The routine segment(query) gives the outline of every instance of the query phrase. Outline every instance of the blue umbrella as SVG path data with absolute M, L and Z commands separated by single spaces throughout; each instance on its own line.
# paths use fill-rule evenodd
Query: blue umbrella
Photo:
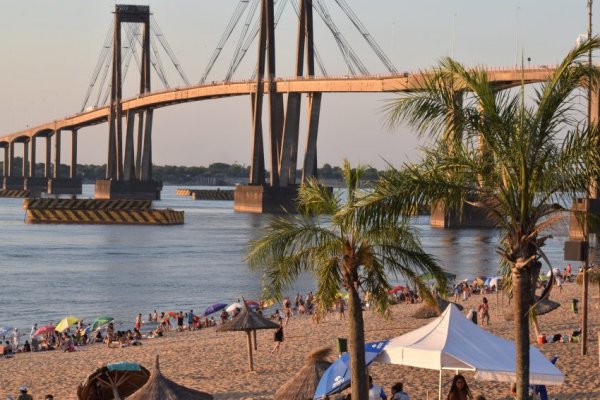
M 349 353 L 343 353 L 325 372 L 321 378 L 314 395 L 314 399 L 320 399 L 326 396 L 338 393 L 350 386 L 350 360 Z M 384 340 L 384 341 L 365 343 L 365 356 L 366 366 L 368 366 L 373 360 L 383 349 L 388 342 L 388 340 Z
M 227 307 L 227 304 L 221 303 L 215 303 L 205 308 L 205 309 L 202 314 L 204 316 L 208 315 L 221 310 L 226 307 Z

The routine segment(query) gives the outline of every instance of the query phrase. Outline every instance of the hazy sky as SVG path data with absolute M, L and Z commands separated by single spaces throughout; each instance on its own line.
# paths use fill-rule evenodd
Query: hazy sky
M 346 0 L 400 71 L 424 69 L 434 65 L 438 59 L 454 52 L 454 57 L 468 65 L 483 64 L 493 67 L 513 66 L 517 57 L 531 58 L 531 65 L 549 65 L 558 62 L 574 44 L 578 34 L 587 32 L 587 0 L 412 0 Z M 78 112 L 111 22 L 115 1 L 99 0 L 0 0 L 0 134 L 6 134 Z M 251 109 L 248 97 L 197 102 L 158 109 L 154 115 L 154 164 L 205 165 L 219 161 L 249 164 L 251 149 Z M 333 95 L 325 94 L 323 98 L 318 146 L 319 165 L 326 163 L 340 165 L 342 158 L 382 168 L 386 160 L 395 163 L 415 158 L 418 141 L 405 127 L 389 132 L 383 125 L 384 116 L 380 110 L 387 96 L 368 94 Z M 190 80 L 197 83 L 239 0 L 170 0 L 132 1 L 119 3 L 149 4 L 156 19 Z M 291 76 L 296 32 L 295 14 L 289 4 L 277 30 L 278 76 Z M 333 0 L 324 0 L 340 30 L 352 43 L 371 73 L 387 73 Z M 79 163 L 105 163 L 108 125 L 81 129 L 79 137 Z M 316 42 L 329 74 L 346 75 L 347 70 L 330 34 L 315 13 Z M 222 81 L 238 38 L 239 28 L 234 33 L 208 80 Z M 257 57 L 254 44 L 235 79 L 249 78 Z M 173 70 L 167 67 L 168 58 L 163 58 L 172 86 L 183 85 Z M 68 159 L 69 134 L 64 139 L 63 161 Z M 153 90 L 164 88 L 153 74 Z M 138 80 L 138 72 L 130 71 L 127 79 Z

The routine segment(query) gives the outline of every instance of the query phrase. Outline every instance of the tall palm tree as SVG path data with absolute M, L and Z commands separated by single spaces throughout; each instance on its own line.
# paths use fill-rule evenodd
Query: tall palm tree
M 368 399 L 368 390 L 364 346 L 364 325 L 359 291 L 369 292 L 376 312 L 389 317 L 388 291 L 390 287 L 390 275 L 403 278 L 417 286 L 423 296 L 431 298 L 426 286 L 418 277 L 423 273 L 430 273 L 436 278 L 441 288 L 445 288 L 445 276 L 433 258 L 424 252 L 413 228 L 399 221 L 388 220 L 385 224 L 372 225 L 359 223 L 353 208 L 360 194 L 359 183 L 364 168 L 351 169 L 347 160 L 344 165 L 344 173 L 346 184 L 346 200 L 323 187 L 313 180 L 309 181 L 300 188 L 298 200 L 301 214 L 274 218 L 266 227 L 263 238 L 250 243 L 247 259 L 254 270 L 262 271 L 265 296 L 279 299 L 303 271 L 315 274 L 317 282 L 316 300 L 318 311 L 323 312 L 331 308 L 342 288 L 348 291 L 349 325 L 348 329 L 352 390 L 352 398 Z
M 421 161 L 388 171 L 377 184 L 372 196 L 361 201 L 364 219 L 382 222 L 389 218 L 394 220 L 417 207 L 442 201 L 451 208 L 460 209 L 466 203 L 484 210 L 489 218 L 503 233 L 498 250 L 503 262 L 510 268 L 514 311 L 517 387 L 518 400 L 526 398 L 529 381 L 529 321 L 528 312 L 531 308 L 548 228 L 565 219 L 565 206 L 573 198 L 587 191 L 591 182 L 597 182 L 600 175 L 600 135 L 596 125 L 588 126 L 583 111 L 578 109 L 574 100 L 582 86 L 598 83 L 598 72 L 588 67 L 585 61 L 588 51 L 600 45 L 599 38 L 594 38 L 568 53 L 548 81 L 540 85 L 530 98 L 525 98 L 524 84 L 520 84 L 520 91 L 499 91 L 482 68 L 468 70 L 452 59 L 444 59 L 436 69 L 425 78 L 423 91 L 399 95 L 387 108 L 388 121 L 392 126 L 405 121 L 419 133 L 433 135 L 433 144 L 424 150 L 424 156 Z M 448 92 L 461 92 L 464 98 L 463 107 L 455 107 Z M 450 147 L 443 139 L 448 137 L 454 138 Z M 459 121 L 449 127 L 448 122 Z M 453 128 L 452 136 L 447 134 Z

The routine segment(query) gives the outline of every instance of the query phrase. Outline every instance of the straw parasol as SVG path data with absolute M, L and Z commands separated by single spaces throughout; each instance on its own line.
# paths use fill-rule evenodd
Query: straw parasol
M 435 305 L 425 303 L 411 316 L 418 319 L 425 319 L 437 317 L 443 312 L 451 302 L 444 299 L 437 295 L 435 299 L 436 300 L 438 309 Z M 463 306 L 456 303 L 451 303 L 456 305 L 461 312 L 463 310 Z
M 154 368 L 149 379 L 143 387 L 137 391 L 131 396 L 126 399 L 129 400 L 212 400 L 213 396 L 207 393 L 187 388 L 178 384 L 163 376 L 159 369 L 159 357 L 157 354 Z
M 537 316 L 540 316 L 548 313 L 560 307 L 560 303 L 553 301 L 548 298 L 544 298 L 544 299 L 538 302 L 535 307 L 535 312 Z M 511 321 L 514 319 L 514 315 L 512 309 L 505 312 L 504 317 L 505 321 Z M 539 297 L 535 295 L 535 301 L 538 301 Z
M 253 371 L 252 343 L 251 332 L 260 329 L 277 329 L 279 325 L 276 323 L 265 318 L 257 313 L 250 310 L 243 298 L 243 309 L 238 315 L 226 323 L 220 326 L 217 330 L 218 332 L 233 331 L 245 331 L 247 335 L 248 354 L 249 370 Z
M 77 395 L 79 400 L 99 400 L 122 399 L 132 394 L 142 387 L 148 380 L 150 376 L 150 372 L 145 368 L 137 363 L 120 362 L 105 365 L 89 375 L 87 379 L 78 386 Z
M 332 348 L 326 347 L 311 352 L 307 357 L 304 364 L 293 377 L 277 390 L 274 400 L 312 400 L 316 389 L 322 376 L 332 363 L 331 360 Z

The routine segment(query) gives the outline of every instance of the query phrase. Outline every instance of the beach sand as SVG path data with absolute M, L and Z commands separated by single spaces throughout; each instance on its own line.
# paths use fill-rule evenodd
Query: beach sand
M 340 321 L 332 314 L 328 320 L 315 325 L 308 316 L 293 317 L 285 328 L 285 340 L 280 354 L 270 354 L 273 341 L 273 330 L 258 331 L 258 349 L 254 356 L 255 372 L 247 372 L 246 334 L 242 332 L 217 333 L 214 328 L 182 333 L 170 332 L 164 338 L 144 340 L 142 346 L 110 349 L 103 345 L 86 346 L 73 353 L 64 353 L 57 351 L 21 354 L 9 359 L 0 359 L 0 398 L 5 399 L 8 393 L 16 397 L 20 385 L 27 385 L 35 400 L 42 399 L 45 394 L 53 394 L 56 399 L 76 399 L 77 385 L 99 367 L 109 362 L 126 361 L 138 362 L 151 369 L 156 354 L 160 354 L 162 373 L 177 383 L 213 394 L 216 399 L 271 399 L 278 388 L 294 375 L 308 353 L 323 346 L 335 346 L 335 338 L 347 336 L 347 321 Z M 600 375 L 598 343 L 600 328 L 600 312 L 595 298 L 590 301 L 588 356 L 580 356 L 580 343 L 555 343 L 538 346 L 547 357 L 559 356 L 557 366 L 567 375 L 563 386 L 548 387 L 550 398 L 565 399 L 600 399 Z M 384 387 L 389 396 L 391 384 L 401 380 L 412 399 L 437 399 L 438 371 L 373 363 L 369 369 L 376 383 Z M 398 304 L 392 307 L 393 320 L 385 320 L 370 311 L 364 312 L 367 342 L 396 337 L 430 321 L 410 317 L 421 305 Z M 571 311 L 571 298 L 581 298 L 581 287 L 573 283 L 565 283 L 563 291 L 553 290 L 550 298 L 562 304 L 560 308 L 540 318 L 540 327 L 545 334 L 569 334 L 579 326 L 580 315 Z M 498 335 L 511 339 L 513 334 L 513 323 L 504 320 L 503 311 L 509 309 L 508 298 L 493 294 L 487 296 L 490 301 L 491 326 L 485 328 Z M 508 399 L 508 383 L 476 382 L 472 373 L 465 373 L 467 381 L 474 394 L 484 394 L 487 399 Z M 481 301 L 481 295 L 475 295 L 463 303 L 466 312 L 470 307 L 476 308 Z M 453 373 L 447 370 L 443 375 L 445 399 Z M 598 288 L 594 284 L 590 288 L 591 296 L 598 296 Z

